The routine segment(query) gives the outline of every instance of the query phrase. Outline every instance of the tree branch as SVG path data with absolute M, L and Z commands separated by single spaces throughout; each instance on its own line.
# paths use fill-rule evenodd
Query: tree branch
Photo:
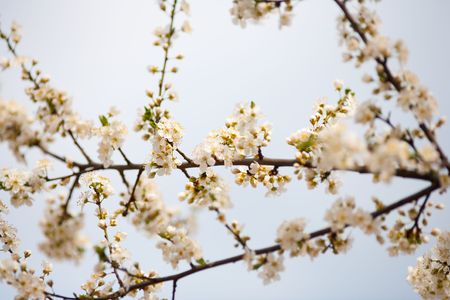
M 71 186 L 67 197 L 63 208 L 63 213 L 59 222 L 59 224 L 60 226 L 69 215 L 68 212 L 68 207 L 73 194 L 77 186 L 81 175 L 77 175 L 74 180 Z
M 131 192 L 130 197 L 128 201 L 125 205 L 125 209 L 123 213 L 121 214 L 125 217 L 128 213 L 130 205 L 133 203 L 135 204 L 135 192 L 141 176 L 144 170 L 143 167 L 141 167 L 138 172 L 136 179 Z
M 435 138 L 434 134 L 428 127 L 425 123 L 419 121 L 419 127 L 424 133 L 429 142 L 434 146 L 439 155 L 443 165 L 447 170 L 450 174 L 450 164 L 446 155 Z M 348 9 L 345 1 L 341 0 L 333 0 L 337 4 L 344 14 L 344 15 L 349 22 L 351 26 L 354 30 L 360 37 L 365 44 L 367 44 L 368 40 L 364 32 L 363 33 L 358 24 Z M 387 81 L 392 85 L 397 92 L 401 92 L 403 88 L 401 84 L 393 75 L 387 63 L 388 59 L 385 57 L 382 58 L 378 57 L 374 60 L 381 66 L 386 76 Z
M 75 172 L 71 174 L 54 178 L 47 178 L 47 181 L 53 181 L 67 178 L 91 171 L 100 170 L 115 170 L 119 171 L 134 170 L 140 170 L 144 168 L 145 164 L 114 164 L 108 167 L 104 167 L 102 164 L 96 163 L 92 163 L 90 164 L 81 164 L 78 166 L 82 169 L 79 172 Z M 233 161 L 233 166 L 249 166 L 255 162 L 261 165 L 273 166 L 277 168 L 282 167 L 292 167 L 299 162 L 295 159 L 281 159 L 264 157 L 263 159 L 257 159 L 247 158 Z M 437 181 L 436 175 L 430 172 L 428 173 L 420 173 L 414 170 L 398 169 L 395 174 L 395 176 L 405 178 L 423 180 L 432 182 Z M 351 172 L 363 174 L 373 174 L 366 166 L 360 166 L 360 167 L 344 169 L 334 169 L 331 171 L 338 171 Z M 200 166 L 192 162 L 184 162 L 177 168 L 182 169 L 197 168 Z M 224 166 L 225 162 L 222 160 L 217 160 L 214 166 Z M 310 164 L 301 166 L 305 168 L 315 169 L 316 167 Z
M 125 296 L 132 291 L 142 289 L 149 286 L 164 282 L 179 280 L 183 278 L 199 272 L 240 261 L 244 259 L 244 253 L 238 255 L 219 260 L 201 265 L 195 266 L 188 270 L 175 274 L 167 276 L 154 278 L 127 287 L 125 291 L 118 291 L 102 297 L 96 298 L 94 300 L 104 300 L 120 298 Z M 439 188 L 439 183 L 433 183 L 433 184 L 419 191 L 371 213 L 372 217 L 375 218 L 385 215 L 398 208 L 417 200 L 418 199 L 431 193 Z M 276 244 L 268 247 L 258 249 L 253 252 L 257 255 L 267 254 L 281 250 L 280 245 Z M 331 227 L 327 227 L 325 228 L 311 232 L 307 240 L 309 240 L 332 233 Z M 349 225 L 344 226 L 349 228 Z

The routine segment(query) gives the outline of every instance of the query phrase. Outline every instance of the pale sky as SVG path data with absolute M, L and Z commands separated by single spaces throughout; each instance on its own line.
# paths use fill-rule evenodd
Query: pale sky
M 258 25 L 249 24 L 245 30 L 233 25 L 229 13 L 231 0 L 209 1 L 191 0 L 191 21 L 194 32 L 175 41 L 175 52 L 183 52 L 187 58 L 179 65 L 180 73 L 169 78 L 180 95 L 179 102 L 167 105 L 186 130 L 182 148 L 189 153 L 211 130 L 221 127 L 236 103 L 253 100 L 260 106 L 267 120 L 273 124 L 273 141 L 264 152 L 268 157 L 292 158 L 296 152 L 284 141 L 294 131 L 307 126 L 315 99 L 326 97 L 334 101 L 333 80 L 339 78 L 351 86 L 360 101 L 370 98 L 370 87 L 360 82 L 364 71 L 342 62 L 336 31 L 337 6 L 330 0 L 303 1 L 294 9 L 295 17 L 291 26 L 280 31 L 275 16 Z M 130 132 L 123 148 L 134 161 L 144 162 L 151 149 L 132 130 L 137 108 L 146 105 L 145 89 L 154 87 L 157 80 L 146 72 L 146 66 L 161 63 L 162 53 L 152 45 L 152 30 L 167 21 L 161 16 L 154 1 L 115 1 L 0 0 L 0 20 L 3 28 L 14 20 L 23 26 L 23 41 L 17 51 L 40 60 L 40 68 L 51 76 L 54 86 L 67 91 L 83 118 L 95 120 L 113 104 L 122 111 L 120 117 L 128 126 Z M 407 269 L 430 245 L 423 246 L 414 256 L 389 257 L 386 250 L 370 238 L 353 229 L 354 246 L 346 255 L 333 256 L 330 252 L 312 261 L 307 258 L 285 259 L 286 271 L 281 274 L 281 281 L 265 287 L 255 272 L 247 273 L 245 264 L 239 263 L 199 273 L 178 282 L 177 299 L 419 299 L 406 281 Z M 395 38 L 403 38 L 410 51 L 409 66 L 438 99 L 441 115 L 450 115 L 449 90 L 450 17 L 450 2 L 442 0 L 386 0 L 377 5 L 383 22 L 382 33 Z M 273 245 L 277 227 L 284 220 L 303 216 L 309 221 L 308 230 L 324 227 L 323 214 L 336 197 L 325 194 L 322 187 L 310 192 L 303 182 L 291 181 L 287 193 L 275 198 L 265 198 L 263 189 L 236 187 L 229 172 L 222 171 L 232 187 L 231 194 L 234 207 L 228 214 L 229 219 L 237 219 L 252 238 L 250 246 L 255 248 Z M 391 202 L 423 187 L 421 182 L 395 180 L 390 184 L 373 184 L 369 176 L 357 176 L 345 174 L 341 195 L 355 195 L 358 205 L 372 209 L 370 197 L 377 196 L 387 202 Z M 205 258 L 211 261 L 241 253 L 233 247 L 234 240 L 216 220 L 214 214 L 205 210 L 199 213 L 199 231 L 196 238 L 202 246 Z M 43 239 L 38 224 L 42 214 L 45 195 L 35 197 L 35 204 L 30 208 L 11 209 L 8 220 L 18 227 L 23 249 L 33 250 L 33 262 L 37 268 L 44 257 L 35 246 Z M 80 291 L 79 286 L 88 278 L 96 258 L 91 250 L 80 265 L 69 263 L 54 263 L 55 290 L 62 295 Z M 162 259 L 152 241 L 125 222 L 125 230 L 130 233 L 126 245 L 145 268 L 157 270 L 163 276 L 174 272 Z M 15 69 L 0 74 L 0 96 L 4 99 L 14 99 L 34 108 L 24 93 L 19 71 Z M 187 203 L 178 203 L 177 194 L 183 190 L 185 179 L 178 171 L 172 177 L 156 179 L 166 202 L 186 210 Z M 92 210 L 87 209 L 85 230 L 94 243 L 101 239 Z M 430 227 L 437 226 L 449 230 L 449 209 L 434 214 Z M 0 145 L 0 167 L 26 167 L 13 161 L 5 145 Z M 51 149 L 81 159 L 70 143 L 58 141 Z M 439 134 L 443 149 L 450 150 L 450 128 L 447 124 Z M 13 299 L 14 292 L 4 284 L 0 284 L 0 299 Z M 96 155 L 95 140 L 84 143 L 92 156 Z M 161 297 L 170 297 L 171 284 L 167 284 L 160 293 Z M 40 153 L 31 150 L 30 160 L 42 158 Z M 434 200 L 448 201 L 448 195 L 435 196 Z M 112 180 L 120 187 L 120 179 L 111 173 Z M 6 56 L 6 48 L 1 45 L 0 56 Z M 6 193 L 0 193 L 3 200 L 7 198 Z M 186 270 L 182 264 L 177 271 Z M 55 174 L 62 171 L 57 165 Z M 401 115 L 397 122 L 405 121 Z

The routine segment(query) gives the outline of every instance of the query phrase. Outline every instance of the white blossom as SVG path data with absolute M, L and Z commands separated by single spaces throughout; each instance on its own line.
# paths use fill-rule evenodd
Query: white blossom
M 306 222 L 305 219 L 299 218 L 290 221 L 286 221 L 282 223 L 279 227 L 277 231 L 277 241 L 280 245 L 282 249 L 286 251 L 290 251 L 292 256 L 295 256 L 302 253 L 300 252 L 305 250 L 303 246 L 304 244 L 305 246 L 310 234 L 305 233 Z
M 83 174 L 80 178 L 80 182 L 88 188 L 88 190 L 83 192 L 80 197 L 81 202 L 83 203 L 86 201 L 94 201 L 102 200 L 108 197 L 115 192 L 108 178 L 101 175 L 97 172 L 93 171 Z
M 46 169 L 39 165 L 32 171 L 21 171 L 13 169 L 3 169 L 0 174 L 0 189 L 4 190 L 9 191 L 11 198 L 11 203 L 14 207 L 18 207 L 22 205 L 32 206 L 32 201 L 31 194 L 38 192 L 45 189 L 45 181 L 43 171 Z
M 208 169 L 205 173 L 200 174 L 198 178 L 191 177 L 189 182 L 185 186 L 185 190 L 181 193 L 179 195 L 180 200 L 186 200 L 190 204 L 194 204 L 200 207 L 204 207 L 222 209 L 226 209 L 232 206 L 229 195 L 229 188 L 227 183 L 212 169 Z
M 158 242 L 157 247 L 162 250 L 163 257 L 165 261 L 169 263 L 175 268 L 178 266 L 179 262 L 183 260 L 189 263 L 193 261 L 201 260 L 202 256 L 201 250 L 197 243 L 188 236 L 186 230 L 182 228 L 177 228 L 172 226 L 168 226 L 165 232 L 159 234 L 166 240 Z
M 30 146 L 38 140 L 38 134 L 31 127 L 34 121 L 23 106 L 13 101 L 4 101 L 0 98 L 0 142 L 7 142 L 10 149 L 18 159 L 23 160 L 23 155 L 20 151 L 21 146 Z
M 172 170 L 177 168 L 182 163 L 176 156 L 175 152 L 181 141 L 183 134 L 182 126 L 177 122 L 173 120 L 164 118 L 157 123 L 152 140 L 152 146 L 153 148 L 150 161 L 146 165 L 147 172 L 153 176 L 155 173 L 159 175 L 170 175 Z
M 66 193 L 61 193 L 58 198 L 50 197 L 47 200 L 44 216 L 40 222 L 40 226 L 43 232 L 45 240 L 39 244 L 39 249 L 49 257 L 59 260 L 72 260 L 76 262 L 80 261 L 87 245 L 87 237 L 80 232 L 84 224 L 83 215 L 72 215 L 65 211 Z
M 259 150 L 263 147 L 267 146 L 271 139 L 271 127 L 268 123 L 258 124 L 262 117 L 259 111 L 259 107 L 253 102 L 246 104 L 242 104 L 237 106 L 233 115 L 227 119 L 225 127 L 211 132 L 202 144 L 198 145 L 194 150 L 192 157 L 194 162 L 200 166 L 200 171 L 205 173 L 207 166 L 213 166 L 217 159 L 224 161 L 224 165 L 228 167 L 232 165 L 233 161 L 249 157 L 255 157 L 259 155 Z
M 417 293 L 424 299 L 430 300 L 435 299 L 450 299 L 450 232 L 443 232 L 438 237 L 436 246 L 428 253 L 418 258 L 416 266 L 408 268 L 408 275 L 407 279 Z
M 160 193 L 157 188 L 156 183 L 150 179 L 141 177 L 134 194 L 137 209 L 131 216 L 132 222 L 136 227 L 145 231 L 150 235 L 154 235 L 163 231 L 168 225 L 170 221 L 170 215 Z
M 101 138 L 98 147 L 98 157 L 102 163 L 105 168 L 109 167 L 113 162 L 111 158 L 113 151 L 121 147 L 124 141 L 124 137 L 127 133 L 127 129 L 125 125 L 121 122 L 117 120 L 109 121 L 105 116 L 101 116 L 102 126 L 93 129 L 93 134 Z M 108 115 L 112 115 L 111 113 Z
M 280 277 L 279 273 L 284 270 L 284 257 L 281 255 L 276 256 L 275 254 L 271 253 L 267 254 L 265 263 L 260 267 L 260 271 L 258 275 L 263 281 L 264 285 L 269 284 L 280 279 Z

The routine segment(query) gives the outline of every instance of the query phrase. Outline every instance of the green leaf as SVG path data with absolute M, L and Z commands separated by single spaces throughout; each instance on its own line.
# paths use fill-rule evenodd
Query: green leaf
M 49 99 L 46 100 L 46 101 L 49 108 L 51 114 L 55 114 L 56 112 L 56 108 L 52 101 Z
M 196 261 L 199 265 L 203 266 L 202 267 L 207 265 L 207 262 L 203 259 L 205 258 L 199 258 L 201 259 L 197 259 Z
M 102 126 L 108 126 L 109 124 L 108 118 L 106 116 L 102 115 L 100 115 L 99 117 L 100 123 L 101 121 Z
M 308 152 L 312 151 L 312 148 L 315 144 L 317 139 L 316 135 L 311 134 L 308 139 L 307 141 L 297 144 L 297 149 L 300 151 L 304 151 Z
M 166 232 L 162 232 L 158 234 L 161 238 L 168 240 L 171 240 L 172 236 L 170 233 Z
M 152 109 L 148 108 L 149 107 L 144 107 L 145 111 L 142 117 L 142 120 L 145 121 L 149 121 L 153 119 L 153 113 Z
M 157 129 L 158 127 L 157 123 L 153 120 L 149 120 L 149 122 L 152 128 Z
M 100 122 L 102 125 L 103 126 L 108 126 L 109 124 L 108 118 L 106 116 L 102 115 L 100 115 L 99 118 Z
M 105 247 L 101 247 L 96 245 L 95 247 L 94 245 L 94 249 L 98 256 L 100 261 L 104 262 L 108 261 L 107 255 L 106 255 L 105 251 Z

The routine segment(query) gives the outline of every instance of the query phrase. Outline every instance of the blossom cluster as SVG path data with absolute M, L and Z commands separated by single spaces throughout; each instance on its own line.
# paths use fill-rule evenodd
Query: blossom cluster
M 356 6 L 355 17 L 358 21 L 357 28 L 364 36 L 363 39 L 345 16 L 338 17 L 338 31 L 341 39 L 341 43 L 345 45 L 346 49 L 344 56 L 345 61 L 355 61 L 357 67 L 370 60 L 375 60 L 377 63 L 376 71 L 378 79 L 376 80 L 368 74 L 364 75 L 363 80 L 368 83 L 376 81 L 377 85 L 372 92 L 375 94 L 383 94 L 384 98 L 388 100 L 393 97 L 392 93 L 393 89 L 398 91 L 397 104 L 405 111 L 412 112 L 419 122 L 431 122 L 434 115 L 438 112 L 436 100 L 426 87 L 420 84 L 417 76 L 409 70 L 405 68 L 408 56 L 408 51 L 402 40 L 393 41 L 379 32 L 380 19 L 374 11 L 368 8 L 365 1 L 359 1 Z M 397 74 L 388 73 L 385 68 L 386 61 L 392 58 L 397 59 L 402 68 Z M 396 81 L 394 87 L 392 81 Z
M 145 281 L 158 276 L 158 275 L 155 271 L 145 272 L 143 271 L 138 263 L 134 263 L 133 265 L 128 268 L 128 271 L 123 278 L 123 282 L 125 286 L 129 286 L 141 283 Z M 143 295 L 140 299 L 158 300 L 159 298 L 154 294 L 161 290 L 163 283 L 157 283 L 159 284 L 149 285 L 142 288 Z M 133 290 L 128 294 L 132 297 L 136 297 L 138 290 Z
M 189 262 L 193 259 L 197 260 L 201 258 L 201 251 L 196 242 L 191 239 L 188 230 L 191 229 L 188 222 L 176 218 L 176 212 L 167 207 L 163 201 L 155 183 L 151 178 L 142 177 L 137 185 L 134 196 L 134 205 L 131 206 L 131 220 L 134 226 L 144 231 L 150 236 L 158 235 L 163 239 L 157 243 L 157 247 L 162 250 L 164 259 L 169 262 L 174 266 L 178 265 L 180 260 L 185 260 Z
M 105 277 L 107 276 L 106 267 L 106 263 L 100 263 L 95 266 L 94 271 L 86 282 L 81 285 L 81 289 L 86 293 L 80 296 L 92 297 L 97 296 L 95 297 L 100 297 L 108 294 L 113 291 L 114 281 L 108 281 Z
M 134 193 L 134 200 L 135 206 L 131 204 L 130 208 L 133 213 L 131 215 L 131 220 L 133 225 L 149 234 L 151 236 L 159 233 L 166 228 L 170 221 L 170 215 L 160 193 L 157 188 L 157 186 L 154 181 L 146 177 L 141 177 Z
M 337 193 L 340 182 L 330 173 L 334 169 L 345 169 L 354 167 L 360 162 L 361 158 L 359 152 L 364 148 L 362 143 L 357 137 L 347 130 L 347 125 L 343 122 L 344 118 L 350 115 L 354 110 L 355 105 L 354 92 L 349 88 L 344 88 L 344 83 L 338 79 L 334 83 L 334 90 L 339 93 L 340 97 L 335 105 L 328 104 L 323 100 L 319 100 L 316 105 L 314 114 L 310 118 L 311 128 L 305 128 L 297 131 L 287 138 L 287 143 L 297 149 L 296 157 L 295 172 L 299 180 L 304 178 L 309 188 L 314 188 L 321 182 L 327 182 L 327 191 L 333 194 Z
M 122 145 L 124 141 L 124 137 L 127 133 L 127 129 L 125 125 L 121 122 L 117 120 L 110 121 L 112 120 L 110 119 L 119 113 L 114 107 L 109 110 L 107 117 L 103 115 L 99 117 L 101 124 L 101 126 L 92 130 L 93 135 L 97 136 L 101 138 L 97 152 L 98 152 L 98 157 L 102 163 L 105 168 L 109 167 L 113 162 L 111 158 L 113 151 L 118 149 Z
M 31 194 L 38 192 L 45 189 L 47 171 L 50 167 L 48 160 L 40 160 L 32 171 L 22 171 L 14 169 L 3 169 L 0 174 L 0 190 L 8 191 L 11 197 L 10 199 L 12 206 L 17 207 L 23 205 L 32 206 L 32 201 Z
M 195 220 L 193 220 L 192 215 L 185 217 L 180 216 L 179 211 L 176 209 L 166 206 L 155 182 L 151 179 L 147 177 L 141 177 L 137 185 L 133 198 L 133 203 L 129 207 L 129 211 L 133 213 L 130 216 L 132 224 L 137 228 L 144 231 L 151 237 L 164 231 L 168 226 L 181 227 L 185 227 L 189 232 L 193 232 L 195 229 Z M 126 202 L 121 203 L 126 206 Z
M 283 271 L 284 271 L 284 257 L 281 255 L 276 255 L 271 253 L 267 255 L 266 255 L 263 262 L 262 266 L 260 267 L 260 271 L 258 275 L 263 281 L 264 284 L 269 284 L 280 279 L 280 277 L 279 273 Z
M 176 150 L 180 143 L 183 135 L 181 125 L 177 122 L 173 120 L 164 118 L 157 123 L 152 141 L 152 148 L 151 159 L 146 165 L 147 171 L 152 178 L 155 174 L 162 175 L 170 175 L 172 170 L 178 168 L 181 162 L 176 155 Z
M 153 149 L 150 156 L 150 160 L 146 163 L 148 173 L 152 176 L 159 175 L 170 175 L 172 170 L 177 168 L 182 162 L 177 158 L 176 153 L 182 138 L 183 134 L 181 125 L 173 119 L 170 113 L 167 109 L 162 109 L 161 104 L 166 100 L 173 101 L 178 99 L 178 94 L 173 90 L 172 84 L 165 82 L 169 72 L 174 73 L 178 72 L 176 65 L 169 69 L 169 61 L 176 60 L 181 60 L 185 57 L 180 53 L 172 57 L 169 52 L 173 45 L 173 39 L 176 38 L 179 32 L 189 33 L 192 29 L 187 19 L 179 26 L 175 21 L 175 16 L 177 12 L 181 12 L 188 16 L 190 12 L 190 5 L 185 1 L 168 1 L 163 0 L 158 1 L 160 9 L 171 19 L 167 26 L 156 28 L 154 32 L 156 39 L 153 44 L 163 50 L 164 54 L 164 60 L 161 67 L 155 66 L 148 67 L 150 73 L 161 76 L 159 77 L 157 92 L 148 89 L 146 93 L 151 101 L 143 110 L 139 112 L 139 117 L 135 126 L 135 131 L 143 131 L 143 140 L 151 140 Z
M 15 288 L 18 291 L 15 299 L 22 300 L 28 299 L 37 300 L 45 299 L 45 283 L 42 277 L 37 276 L 34 269 L 28 266 L 26 261 L 20 261 L 20 257 L 13 255 L 14 259 L 4 259 L 0 261 L 0 281 L 4 281 Z M 51 271 L 51 266 L 44 267 L 47 271 Z M 29 257 L 31 254 L 29 252 L 25 255 Z
M 180 261 L 184 260 L 188 263 L 192 263 L 192 260 L 200 262 L 202 261 L 202 253 L 200 248 L 198 244 L 189 237 L 185 228 L 177 228 L 173 226 L 168 226 L 165 231 L 158 234 L 165 240 L 158 242 L 157 247 L 162 250 L 164 260 L 172 265 L 172 267 L 176 268 Z
M 197 177 L 190 177 L 188 182 L 185 186 L 185 190 L 179 194 L 179 198 L 183 201 L 185 200 L 190 204 L 195 204 L 195 206 L 219 209 L 226 209 L 232 206 L 229 195 L 229 188 L 226 182 L 216 172 L 209 168 L 206 172 L 201 174 Z
M 108 178 L 101 175 L 97 172 L 89 172 L 84 174 L 80 178 L 80 182 L 89 188 L 88 190 L 83 192 L 80 196 L 80 203 L 95 202 L 100 202 L 108 197 L 114 193 L 114 190 Z
M 58 260 L 70 260 L 78 262 L 80 261 L 85 250 L 87 239 L 81 232 L 84 224 L 84 219 L 82 214 L 76 215 L 72 215 L 67 212 L 66 202 L 67 195 L 63 192 L 56 197 L 49 197 L 47 200 L 44 216 L 40 222 L 40 226 L 44 234 L 45 240 L 39 244 L 39 249 L 49 257 Z
M 416 266 L 408 268 L 408 275 L 407 279 L 417 293 L 424 299 L 430 300 L 433 299 L 450 299 L 450 232 L 446 231 L 439 234 L 436 245 L 427 253 L 425 255 L 418 258 Z
M 21 146 L 32 146 L 38 139 L 38 133 L 32 129 L 32 127 L 34 120 L 29 114 L 23 106 L 16 102 L 12 101 L 4 101 L 0 98 L 0 142 L 7 142 L 11 150 L 18 159 L 24 160 L 24 156 L 20 151 Z
M 243 28 L 245 28 L 248 21 L 251 21 L 256 23 L 262 20 L 268 15 L 272 13 L 279 12 L 279 27 L 287 26 L 291 24 L 293 13 L 292 14 L 293 6 L 290 0 L 284 1 L 271 1 L 249 0 L 233 0 L 233 5 L 230 11 L 233 18 L 232 20 L 234 24 L 239 25 Z
M 0 251 L 11 252 L 18 252 L 19 241 L 17 235 L 17 229 L 10 224 L 4 219 L 4 215 L 8 214 L 8 209 L 6 205 L 0 200 L 0 247 L 1 245 Z
M 45 298 L 45 285 L 44 278 L 52 272 L 52 265 L 46 262 L 42 263 L 42 275 L 38 277 L 35 270 L 27 265 L 27 260 L 31 255 L 31 251 L 27 250 L 23 252 L 23 255 L 19 254 L 20 241 L 17 237 L 17 230 L 4 220 L 4 216 L 8 211 L 7 206 L 0 200 L 0 251 L 9 252 L 10 256 L 11 257 L 0 260 L 0 283 L 3 282 L 14 287 L 17 291 L 15 299 L 23 300 L 27 299 L 40 300 Z
M 255 252 L 248 248 L 246 248 L 243 258 L 244 263 L 246 264 L 249 271 L 258 270 L 258 276 L 263 280 L 263 284 L 266 285 L 274 282 L 280 280 L 280 274 L 284 269 L 284 257 L 282 253 L 276 254 L 273 253 L 258 255 L 257 256 Z
M 367 101 L 355 105 L 354 94 L 349 88 L 343 89 L 343 83 L 335 80 L 335 89 L 340 92 L 344 90 L 344 94 L 339 100 L 337 106 L 325 105 L 322 101 L 317 105 L 316 112 L 310 119 L 312 127 L 300 130 L 291 135 L 287 140 L 288 144 L 294 146 L 297 150 L 297 161 L 295 173 L 299 179 L 305 178 L 309 188 L 314 188 L 321 182 L 327 183 L 327 191 L 334 194 L 339 186 L 339 182 L 333 175 L 332 170 L 357 170 L 361 168 L 365 168 L 372 173 L 375 181 L 389 182 L 395 174 L 398 169 L 414 170 L 419 173 L 426 173 L 433 169 L 440 170 L 441 159 L 434 145 L 425 142 L 422 146 L 415 145 L 413 133 L 418 137 L 424 137 L 415 131 L 395 127 L 388 119 L 383 119 L 381 108 L 372 101 Z M 354 119 L 357 123 L 370 124 L 363 140 L 348 127 L 345 117 L 354 113 Z M 378 117 L 389 125 L 389 130 L 381 130 L 377 133 L 374 122 Z
M 332 231 L 337 232 L 341 231 L 347 226 L 352 226 L 357 227 L 367 234 L 377 234 L 380 229 L 379 220 L 373 218 L 371 214 L 361 209 L 356 209 L 355 201 L 353 197 L 348 197 L 344 198 L 340 198 L 334 202 L 331 208 L 326 211 L 325 215 L 325 219 L 331 226 Z
M 226 120 L 225 127 L 211 132 L 202 144 L 198 145 L 194 150 L 192 156 L 192 160 L 198 165 L 201 172 L 205 172 L 208 166 L 213 166 L 217 160 L 223 160 L 226 167 L 232 166 L 234 160 L 238 160 L 248 157 L 255 158 L 259 156 L 261 148 L 267 146 L 271 139 L 271 126 L 267 123 L 259 124 L 259 121 L 262 117 L 258 107 L 253 101 L 246 104 L 241 104 L 237 106 L 232 116 Z
M 267 191 L 266 196 L 277 195 L 287 190 L 285 186 L 291 180 L 290 176 L 286 175 L 281 175 L 276 167 L 272 166 L 267 166 L 261 165 L 256 162 L 252 162 L 248 169 L 242 168 L 237 168 L 232 170 L 235 175 L 235 183 L 239 185 L 245 185 L 249 184 L 253 187 L 256 187 L 258 183 L 262 183 L 266 187 Z
M 38 107 L 33 118 L 29 118 L 20 107 L 15 106 L 12 103 L 6 104 L 5 110 L 0 110 L 5 114 L 1 118 L 5 123 L 1 128 L 6 130 L 0 135 L 0 139 L 10 139 L 15 135 L 10 131 L 17 130 L 15 134 L 17 139 L 13 142 L 10 141 L 10 146 L 18 157 L 21 158 L 17 147 L 24 145 L 32 146 L 40 144 L 43 142 L 52 142 L 54 133 L 60 133 L 64 138 L 67 134 L 83 138 L 90 137 L 92 128 L 92 122 L 83 120 L 80 117 L 72 108 L 71 100 L 66 92 L 60 90 L 54 87 L 50 83 L 50 78 L 44 74 L 41 70 L 37 69 L 38 61 L 34 59 L 29 59 L 18 55 L 15 50 L 21 40 L 20 27 L 15 23 L 13 23 L 8 33 L 4 32 L 0 30 L 0 38 L 5 41 L 13 57 L 9 59 L 4 59 L 1 64 L 2 68 L 5 69 L 15 66 L 19 66 L 22 71 L 22 80 L 30 82 L 31 86 L 25 88 L 25 92 L 32 101 L 38 104 Z M 42 133 L 39 137 L 30 127 L 32 120 L 39 120 L 43 126 Z M 16 121 L 23 121 L 23 124 L 18 126 Z M 19 133 L 19 129 L 24 130 Z
M 309 234 L 305 233 L 306 222 L 304 218 L 298 218 L 293 220 L 288 221 L 284 221 L 279 227 L 277 231 L 277 243 L 279 243 L 282 249 L 286 251 L 290 251 L 291 256 L 296 256 L 303 252 L 305 243 L 309 238 Z

